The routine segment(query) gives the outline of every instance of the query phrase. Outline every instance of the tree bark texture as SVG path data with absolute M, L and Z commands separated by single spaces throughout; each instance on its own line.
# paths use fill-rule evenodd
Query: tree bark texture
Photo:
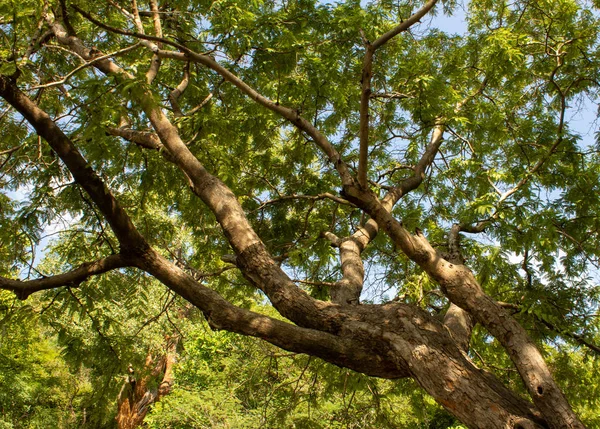
M 166 337 L 164 352 L 158 356 L 148 353 L 142 375 L 137 377 L 134 369 L 130 367 L 130 373 L 123 385 L 117 400 L 118 412 L 115 418 L 118 429 L 134 429 L 141 426 L 151 406 L 171 391 L 173 383 L 173 368 L 176 362 L 177 352 L 178 336 Z M 157 387 L 151 387 L 152 382 L 160 381 Z

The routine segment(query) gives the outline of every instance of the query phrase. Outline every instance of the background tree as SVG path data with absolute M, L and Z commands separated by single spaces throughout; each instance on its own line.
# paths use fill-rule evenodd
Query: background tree
M 598 154 L 596 145 L 582 140 L 568 125 L 574 111 L 595 101 L 598 84 L 598 24 L 596 4 L 566 0 L 514 2 L 486 1 L 465 5 L 468 28 L 464 35 L 448 35 L 427 24 L 435 14 L 456 12 L 454 2 L 309 2 L 235 1 L 101 2 L 92 10 L 87 2 L 62 0 L 1 5 L 2 188 L 2 243 L 0 287 L 24 299 L 37 291 L 71 296 L 63 305 L 77 305 L 100 341 L 117 356 L 126 352 L 106 337 L 105 332 L 131 330 L 126 319 L 141 320 L 128 301 L 152 302 L 144 285 L 155 279 L 200 310 L 211 328 L 256 337 L 291 352 L 308 354 L 367 375 L 390 379 L 411 378 L 449 412 L 469 427 L 584 427 L 577 414 L 594 422 L 585 407 L 598 396 L 571 397 L 579 412 L 575 414 L 566 399 L 578 390 L 571 377 L 554 378 L 544 358 L 551 358 L 560 374 L 571 361 L 584 371 L 595 365 L 598 290 L 593 281 L 598 255 Z M 40 240 L 49 227 L 57 230 L 53 253 L 38 267 Z M 95 296 L 114 301 L 122 315 L 99 319 L 103 309 L 94 307 Z M 511 364 L 515 372 L 493 371 Z

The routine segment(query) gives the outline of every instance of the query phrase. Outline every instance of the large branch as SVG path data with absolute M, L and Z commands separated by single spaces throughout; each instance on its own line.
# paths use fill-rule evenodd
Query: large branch
M 270 317 L 237 307 L 225 300 L 215 291 L 199 284 L 188 274 L 155 252 L 151 252 L 145 260 L 143 268 L 177 293 L 199 308 L 204 314 L 211 327 L 263 339 L 270 343 L 289 351 L 308 354 L 319 357 L 329 362 L 370 375 L 388 378 L 406 377 L 409 370 L 390 356 L 386 357 L 374 352 L 366 343 L 361 344 L 351 338 L 345 338 L 318 330 L 299 327 Z
M 340 259 L 342 274 L 342 278 L 334 284 L 330 286 L 330 295 L 333 302 L 345 305 L 350 304 L 358 304 L 363 287 L 364 281 L 364 266 L 361 255 L 370 242 L 375 238 L 378 232 L 378 225 L 373 219 L 369 219 L 364 226 L 359 227 L 352 235 L 341 239 L 330 232 L 324 232 L 322 235 L 330 241 L 333 246 L 339 248 Z
M 543 423 L 531 405 L 511 392 L 492 376 L 475 367 L 465 354 L 458 349 L 441 323 L 430 315 L 415 307 L 399 303 L 380 305 L 344 307 L 351 310 L 353 317 L 345 323 L 338 336 L 315 329 L 307 329 L 233 306 L 214 291 L 196 283 L 190 276 L 155 252 L 150 252 L 145 260 L 144 269 L 203 311 L 211 327 L 260 338 L 289 351 L 304 353 L 319 357 L 329 362 L 367 374 L 387 378 L 412 376 L 443 405 L 473 427 L 499 428 L 510 427 L 537 428 Z M 499 419 L 488 423 L 486 415 L 491 413 Z M 502 426 L 497 425 L 500 421 L 505 422 Z
M 209 173 L 183 142 L 176 127 L 169 121 L 151 92 L 147 90 L 134 95 L 148 118 L 164 146 L 170 153 L 175 163 L 185 174 L 190 181 L 191 189 L 212 211 L 237 255 L 238 265 L 248 280 L 263 291 L 282 315 L 302 326 L 311 327 L 322 327 L 324 322 L 323 311 L 331 308 L 331 304 L 316 300 L 297 287 L 273 259 L 245 216 L 244 211 L 233 192 L 220 180 Z M 92 53 L 78 38 L 68 35 L 59 23 L 55 21 L 50 23 L 58 41 L 86 60 L 92 57 Z M 131 75 L 109 60 L 95 62 L 96 67 L 105 74 L 114 76 L 117 80 L 127 80 L 132 79 Z
M 36 130 L 39 135 L 44 138 L 63 161 L 77 182 L 89 195 L 108 221 L 119 242 L 122 249 L 135 252 L 148 247 L 146 241 L 136 229 L 127 214 L 100 178 L 89 165 L 71 141 L 62 131 L 51 118 L 23 93 L 18 89 L 14 82 L 7 77 L 0 75 L 0 96 L 15 108 Z
M 461 349 L 468 353 L 474 321 L 470 314 L 466 311 L 453 303 L 451 303 L 444 317 L 444 324 L 449 330 L 451 334 Z M 464 264 L 464 259 L 460 247 L 460 225 L 454 224 L 450 231 L 448 241 L 448 254 L 444 256 L 446 260 L 454 264 Z
M 429 12 L 436 4 L 438 0 L 430 0 L 420 9 L 414 14 L 391 30 L 387 32 L 371 43 L 365 39 L 366 50 L 363 64 L 361 82 L 361 93 L 360 108 L 359 145 L 358 183 L 366 190 L 367 184 L 368 157 L 369 137 L 370 120 L 369 109 L 369 102 L 371 98 L 371 86 L 373 62 L 373 58 L 376 50 L 398 34 L 407 30 Z
M 444 292 L 452 302 L 468 312 L 496 338 L 500 341 L 518 370 L 535 404 L 552 427 L 584 428 L 583 425 L 573 411 L 552 376 L 541 354 L 522 326 L 495 301 L 484 292 L 473 274 L 466 266 L 452 263 L 442 258 L 419 231 L 413 236 L 403 226 L 377 198 L 373 193 L 354 187 L 345 189 L 346 196 L 370 214 L 404 253 L 440 284 Z
M 357 230 L 352 236 L 342 239 L 334 238 L 329 240 L 340 249 L 340 259 L 342 266 L 342 279 L 331 288 L 331 295 L 334 302 L 346 304 L 351 303 L 358 303 L 363 286 L 364 278 L 364 266 L 360 255 L 366 247 L 376 236 L 380 227 L 374 219 L 370 219 L 365 225 Z M 425 178 L 425 171 L 432 163 L 442 143 L 444 129 L 443 125 L 436 125 L 432 133 L 430 142 L 414 169 L 413 175 L 405 180 L 398 186 L 391 189 L 380 202 L 389 212 L 400 198 L 418 187 Z M 449 322 L 455 327 L 457 322 L 465 327 L 469 326 L 467 315 L 459 321 L 452 315 L 459 315 L 456 309 L 450 312 Z
M 137 99 L 167 150 L 171 153 L 177 165 L 191 180 L 193 190 L 214 213 L 237 255 L 237 264 L 248 279 L 264 291 L 281 314 L 302 326 L 296 326 L 238 308 L 227 302 L 214 291 L 199 284 L 169 261 L 150 249 L 137 262 L 141 267 L 202 310 L 213 327 L 262 338 L 288 350 L 302 351 L 351 368 L 366 362 L 386 372 L 391 369 L 403 374 L 406 369 L 441 403 L 474 427 L 493 427 L 477 424 L 477 414 L 466 408 L 465 404 L 484 411 L 490 409 L 507 422 L 514 422 L 514 415 L 535 417 L 528 406 L 496 381 L 479 371 L 456 346 L 442 325 L 428 314 L 408 306 L 393 304 L 382 306 L 339 306 L 314 300 L 298 289 L 277 265 L 249 224 L 235 196 L 221 181 L 209 174 L 181 140 L 149 91 L 139 94 Z M 345 190 L 392 238 L 407 255 L 417 262 L 441 284 L 452 301 L 478 315 L 478 321 L 491 310 L 492 323 L 483 324 L 511 350 L 511 335 L 516 342 L 522 339 L 511 324 L 504 328 L 504 314 L 497 315 L 487 302 L 492 300 L 483 293 L 465 267 L 453 265 L 441 259 L 421 235 L 412 236 L 390 214 L 391 207 L 384 207 L 374 194 L 352 185 L 351 181 L 345 184 Z M 532 362 L 517 361 L 526 384 L 534 386 L 533 398 L 544 407 L 547 395 L 555 395 L 554 385 L 548 384 L 542 367 L 529 342 L 524 344 L 525 352 L 533 357 Z M 90 53 L 77 38 L 69 37 L 55 24 L 57 39 L 85 57 Z M 121 80 L 130 77 L 112 62 L 98 62 L 97 67 Z M 540 408 L 546 417 L 556 428 L 566 421 L 548 414 L 548 407 Z M 549 399 L 555 410 L 564 411 L 563 403 Z M 479 305 L 484 313 L 472 310 L 473 305 Z M 473 297 L 464 295 L 473 291 Z
M 16 280 L 0 277 L 0 289 L 13 291 L 19 299 L 25 299 L 33 293 L 44 290 L 52 289 L 65 286 L 77 286 L 92 276 L 101 274 L 116 269 L 131 266 L 122 255 L 116 254 L 91 262 L 83 264 L 71 271 L 60 274 L 27 281 Z
M 351 339 L 344 339 L 328 333 L 296 326 L 234 306 L 225 300 L 216 292 L 202 285 L 145 244 L 143 253 L 137 252 L 126 256 L 114 255 L 90 264 L 85 264 L 71 272 L 51 277 L 24 282 L 1 278 L 0 287 L 14 291 L 22 297 L 39 290 L 79 283 L 90 276 L 133 264 L 149 272 L 172 290 L 199 308 L 205 315 L 213 328 L 224 329 L 246 335 L 258 337 L 287 350 L 314 355 L 333 363 L 372 375 L 390 378 L 396 378 L 408 375 L 407 369 L 394 359 L 383 358 L 368 347 L 362 347 Z M 0 94 L 23 114 L 44 138 L 48 139 L 75 177 L 88 192 L 97 205 L 109 205 L 111 210 L 102 210 L 118 236 L 124 239 L 129 237 L 134 243 L 141 238 L 110 192 L 104 187 L 97 189 L 100 180 L 88 166 L 74 146 L 49 117 L 22 94 L 11 81 L 0 75 Z M 264 267 L 272 262 L 263 247 L 254 245 L 251 249 L 252 254 L 259 255 L 259 266 L 249 268 L 251 277 L 258 271 L 267 269 L 262 275 L 273 275 L 271 267 Z M 313 301 L 294 300 L 282 292 L 282 299 L 290 299 L 298 312 L 309 311 Z M 246 267 L 257 258 L 243 252 L 238 257 L 238 263 Z M 273 279 L 274 284 L 284 283 L 285 279 Z M 226 211 L 230 208 L 226 205 L 220 209 Z M 326 307 L 330 304 L 322 303 Z

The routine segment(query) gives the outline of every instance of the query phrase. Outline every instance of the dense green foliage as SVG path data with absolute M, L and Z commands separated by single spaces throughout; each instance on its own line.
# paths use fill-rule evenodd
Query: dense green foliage
M 270 427 L 325 428 L 403 427 L 426 428 L 457 427 L 455 421 L 411 382 L 395 382 L 373 379 L 304 355 L 287 353 L 255 340 L 224 332 L 215 333 L 193 312 L 183 319 L 176 319 L 181 310 L 174 301 L 163 314 L 158 307 L 151 323 L 138 316 L 138 326 L 129 326 L 131 336 L 107 327 L 120 325 L 115 319 L 121 311 L 114 303 L 97 301 L 95 306 L 103 311 L 92 316 L 61 306 L 60 314 L 47 314 L 49 301 L 23 306 L 6 296 L 2 314 L 3 341 L 0 347 L 2 371 L 0 379 L 0 428 L 41 428 L 112 427 L 117 408 L 116 401 L 128 364 L 141 368 L 148 348 L 160 349 L 161 332 L 181 331 L 185 335 L 180 351 L 174 391 L 155 406 L 145 421 L 152 428 L 247 428 Z M 97 332 L 90 326 L 95 323 L 105 327 Z M 175 324 L 171 324 L 167 317 L 173 317 Z
M 600 390 L 598 348 L 600 341 L 598 269 L 600 247 L 600 143 L 592 140 L 593 125 L 576 126 L 574 118 L 596 116 L 600 73 L 600 4 L 596 1 L 555 0 L 477 1 L 446 1 L 409 32 L 399 35 L 377 53 L 374 63 L 369 180 L 380 195 L 403 178 L 418 161 L 436 123 L 446 123 L 445 141 L 422 186 L 402 199 L 393 212 L 410 231 L 418 228 L 444 253 L 450 226 L 486 224 L 485 233 L 464 236 L 461 250 L 488 295 L 508 304 L 541 348 L 575 410 L 589 427 L 600 427 Z M 331 230 L 341 237 L 351 235 L 365 216 L 356 207 L 316 196 L 340 193 L 337 173 L 306 135 L 254 101 L 207 67 L 163 59 L 156 81 L 149 87 L 145 77 L 152 54 L 141 46 L 115 55 L 115 61 L 136 77 L 124 82 L 86 67 L 70 75 L 83 62 L 51 39 L 38 40 L 47 27 L 42 13 L 62 14 L 60 5 L 67 3 L 69 21 L 81 39 L 105 55 L 136 44 L 138 40 L 102 29 L 68 7 L 74 3 L 110 26 L 136 32 L 134 24 L 111 2 L 129 8 L 129 1 L 66 1 L 12 0 L 0 3 L 0 74 L 18 76 L 18 85 L 62 127 L 114 193 L 152 246 L 195 273 L 206 284 L 239 306 L 273 314 L 264 297 L 220 257 L 233 252 L 210 211 L 189 191 L 185 177 L 157 151 L 147 151 L 109 132 L 115 127 L 149 130 L 147 117 L 135 102 L 136 94 L 148 88 L 165 108 L 194 156 L 233 190 L 269 251 L 283 259 L 283 268 L 316 298 L 328 298 L 327 284 L 337 281 L 341 269 L 337 252 L 320 233 Z M 370 427 L 459 428 L 456 422 L 411 382 L 377 380 L 228 333 L 212 333 L 202 318 L 154 280 L 133 269 L 121 269 L 71 287 L 38 293 L 23 304 L 0 291 L 0 428 L 109 427 L 114 424 L 117 396 L 130 365 L 140 369 L 149 350 L 161 351 L 165 334 L 182 334 L 174 391 L 154 407 L 146 420 L 150 428 L 234 427 L 361 428 Z M 176 0 L 164 2 L 163 37 L 210 55 L 269 99 L 298 110 L 328 137 L 351 167 L 357 169 L 362 39 L 374 40 L 421 5 L 422 1 Z M 14 110 L 0 100 L 0 276 L 25 279 L 54 274 L 115 252 L 119 246 L 107 223 L 56 156 Z M 363 254 L 367 273 L 364 302 L 399 299 L 441 316 L 449 303 L 436 284 L 380 233 Z M 504 349 L 482 328 L 471 339 L 471 358 L 517 391 L 526 392 Z M 168 97 L 189 68 L 190 83 L 178 102 L 183 117 Z M 465 13 L 466 29 L 458 34 L 437 27 Z M 142 18 L 147 34 L 152 34 L 152 19 Z

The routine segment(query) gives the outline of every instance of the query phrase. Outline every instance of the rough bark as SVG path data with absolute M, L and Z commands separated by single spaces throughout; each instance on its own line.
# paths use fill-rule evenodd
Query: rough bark
M 391 214 L 371 192 L 364 191 L 357 187 L 347 187 L 344 192 L 348 198 L 371 215 L 405 254 L 424 269 L 440 286 L 451 302 L 471 314 L 476 321 L 487 328 L 490 333 L 500 341 L 518 370 L 534 402 L 551 427 L 567 427 L 580 428 L 584 427 L 572 410 L 566 399 L 554 380 L 538 349 L 520 324 L 497 303 L 483 291 L 472 272 L 464 265 L 451 263 L 443 258 L 429 243 L 419 230 L 415 235 L 410 234 Z
M 171 392 L 173 383 L 173 370 L 177 357 L 177 346 L 179 342 L 179 336 L 170 336 L 165 339 L 165 351 L 157 357 L 150 353 L 146 357 L 145 367 L 140 376 L 136 376 L 135 371 L 132 367 L 128 368 L 130 373 L 123 385 L 117 400 L 118 411 L 115 418 L 118 429 L 132 429 L 142 426 L 144 420 L 152 405 Z M 152 383 L 157 380 L 161 380 L 156 388 L 151 388 Z

